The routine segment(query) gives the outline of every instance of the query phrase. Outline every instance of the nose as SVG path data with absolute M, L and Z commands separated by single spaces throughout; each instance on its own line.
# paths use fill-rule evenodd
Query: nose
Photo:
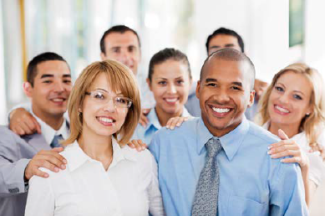
M 168 93 L 175 94 L 177 91 L 176 86 L 173 84 L 169 84 L 168 87 Z
M 107 102 L 104 107 L 104 110 L 112 113 L 115 112 L 116 108 L 116 107 L 112 98 L 109 98 Z
M 126 65 L 126 66 L 130 66 L 131 64 L 131 57 L 127 50 L 122 49 L 120 54 L 117 58 L 117 62 L 118 61 Z
M 61 79 L 60 81 L 56 81 L 55 83 L 55 87 L 54 88 L 56 89 L 53 89 L 57 92 L 63 92 L 65 90 L 65 86 L 64 83 L 62 83 Z
M 220 89 L 214 97 L 214 99 L 218 102 L 216 103 L 224 104 L 228 102 L 229 102 L 230 99 L 229 96 L 225 90 Z
M 285 93 L 283 95 L 282 93 L 279 97 L 279 102 L 282 104 L 287 104 L 289 100 L 288 96 L 289 98 L 289 95 Z

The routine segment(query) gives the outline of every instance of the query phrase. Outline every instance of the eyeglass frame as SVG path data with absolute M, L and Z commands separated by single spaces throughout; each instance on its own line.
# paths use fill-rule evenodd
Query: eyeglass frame
M 132 99 L 128 98 L 129 97 L 119 96 L 113 96 L 115 97 L 110 97 L 108 101 L 113 100 L 113 103 L 115 107 L 122 108 L 129 108 L 131 107 L 133 103 Z M 85 92 L 85 94 L 90 96 L 93 99 L 97 99 L 95 100 L 99 101 L 104 99 L 95 98 L 93 94 L 98 92 L 103 93 L 103 91 L 97 90 L 93 90 L 95 91 Z M 116 98 L 120 98 L 123 99 L 127 101 L 127 105 L 125 107 L 123 106 L 118 105 L 116 101 Z

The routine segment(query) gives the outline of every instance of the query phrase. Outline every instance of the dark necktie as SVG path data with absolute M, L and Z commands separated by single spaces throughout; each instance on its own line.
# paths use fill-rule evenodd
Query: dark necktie
M 207 152 L 207 159 L 203 169 L 200 174 L 199 180 L 197 186 L 193 204 L 192 207 L 192 216 L 215 216 L 217 215 L 219 184 L 219 170 L 217 162 L 217 155 L 222 149 L 222 147 L 219 139 L 215 138 L 211 138 L 206 144 Z
M 55 135 L 50 145 L 51 147 L 52 148 L 61 147 L 61 144 L 58 142 L 61 140 L 63 140 L 63 138 L 61 134 L 59 135 Z

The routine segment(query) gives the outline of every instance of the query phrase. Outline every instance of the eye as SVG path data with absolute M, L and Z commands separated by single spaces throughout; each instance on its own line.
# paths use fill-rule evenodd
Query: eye
M 43 83 L 49 84 L 53 82 L 50 80 L 45 80 L 44 79 Z
M 182 85 L 184 82 L 184 80 L 178 80 L 176 81 L 177 85 Z
M 128 47 L 128 51 L 130 52 L 134 52 L 135 51 L 135 47 L 131 46 L 132 47 Z
M 71 80 L 63 80 L 64 83 L 69 84 L 71 83 Z
M 284 89 L 283 88 L 279 86 L 275 86 L 274 88 L 278 91 L 280 92 L 284 92 Z
M 163 86 L 167 84 L 167 82 L 165 81 L 159 81 L 158 83 L 159 85 L 163 85 Z
M 95 92 L 93 95 L 93 96 L 95 99 L 104 100 L 106 98 L 104 94 L 100 92 Z
M 231 89 L 233 90 L 240 91 L 242 89 L 240 87 L 236 86 L 232 86 Z
M 120 48 L 118 47 L 114 48 L 111 50 L 115 53 L 120 53 Z
M 217 84 L 215 83 L 206 83 L 206 86 L 215 87 L 217 87 Z
M 293 97 L 298 100 L 302 100 L 303 99 L 300 95 L 296 94 L 294 94 Z
M 128 101 L 126 98 L 120 97 L 116 97 L 115 99 L 116 103 L 125 105 L 129 102 Z

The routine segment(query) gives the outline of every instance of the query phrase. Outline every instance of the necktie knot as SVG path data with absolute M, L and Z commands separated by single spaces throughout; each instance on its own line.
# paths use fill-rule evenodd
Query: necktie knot
M 208 155 L 209 158 L 213 158 L 221 151 L 222 147 L 220 140 L 216 138 L 211 138 L 206 144 Z
M 61 134 L 59 135 L 55 135 L 50 145 L 52 148 L 60 147 L 61 146 L 60 141 L 61 140 L 63 140 L 63 138 Z

